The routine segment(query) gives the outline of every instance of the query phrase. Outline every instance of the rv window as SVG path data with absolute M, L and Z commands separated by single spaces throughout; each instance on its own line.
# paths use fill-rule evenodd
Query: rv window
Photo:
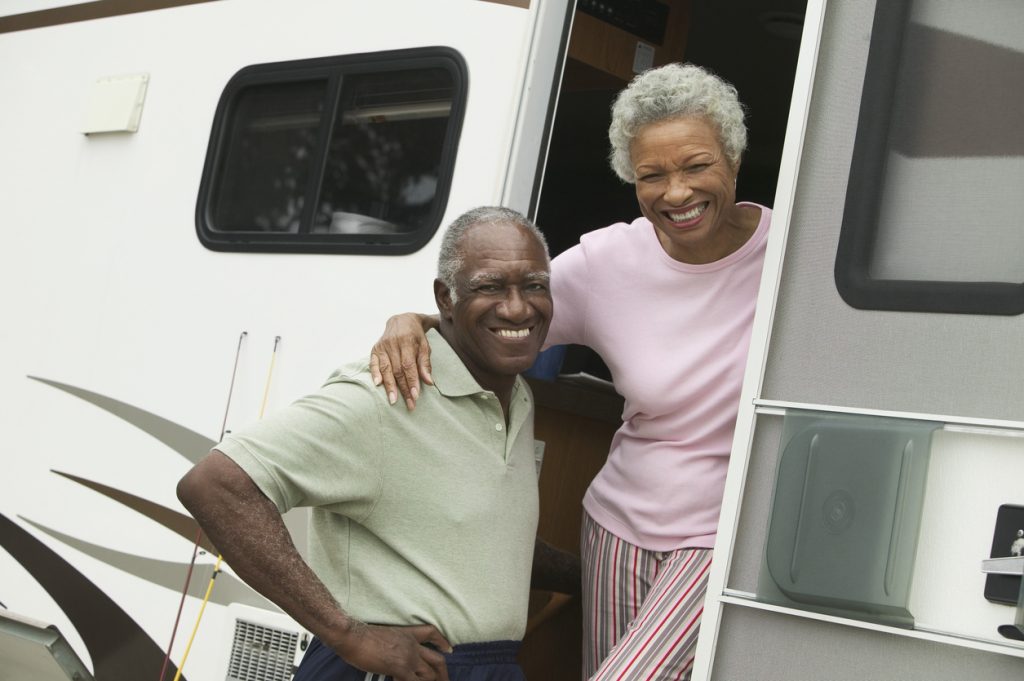
M 835 270 L 836 284 L 843 298 L 854 307 L 868 309 L 986 314 L 1024 314 L 1024 230 L 1020 226 L 1018 195 L 1024 179 L 1024 85 L 1024 40 L 1005 18 L 1009 11 L 1024 23 L 1024 6 L 1001 2 L 999 13 L 974 11 L 972 3 L 950 3 L 937 0 L 901 0 L 877 4 Z
M 252 66 L 242 70 L 227 84 L 216 114 L 197 209 L 197 232 L 202 243 L 213 250 L 400 254 L 412 252 L 424 245 L 438 228 L 446 204 L 465 99 L 466 82 L 464 62 L 451 49 L 428 49 Z

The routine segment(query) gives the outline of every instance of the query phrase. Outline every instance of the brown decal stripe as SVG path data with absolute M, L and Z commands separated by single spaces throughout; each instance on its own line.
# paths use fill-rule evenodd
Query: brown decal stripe
M 74 4 L 48 9 L 0 17 L 0 33 L 18 31 L 90 20 L 170 8 L 187 5 L 205 3 L 213 0 L 97 0 L 97 1 Z
M 530 0 L 483 0 L 481 1 L 489 2 L 517 7 L 527 9 L 530 7 Z
M 131 679 L 154 679 L 158 677 L 165 657 L 164 651 L 110 598 L 66 561 L 7 517 L 0 513 L 0 544 L 12 558 L 22 565 L 51 597 L 65 614 L 81 637 L 93 662 L 93 673 L 96 681 L 125 681 Z M 171 676 L 177 672 L 176 666 L 171 662 Z
M 0 17 L 0 33 L 11 32 L 74 23 L 91 20 L 211 2 L 216 0 L 97 0 L 92 2 L 81 3 Z M 482 1 L 528 9 L 530 5 L 530 0 L 480 0 Z
M 188 564 L 153 559 L 110 549 L 70 536 L 24 517 L 18 517 L 42 532 L 75 549 L 106 564 L 152 583 L 180 593 L 182 580 L 188 569 Z M 279 608 L 229 573 L 221 572 L 217 578 L 217 587 L 211 592 L 210 603 L 225 605 L 239 603 L 253 607 L 280 612 Z M 208 583 L 213 573 L 213 563 L 196 565 L 187 595 L 200 599 L 204 597 Z
M 56 474 L 80 484 L 120 503 L 167 528 L 193 543 L 198 530 L 198 525 L 192 517 L 165 507 L 156 503 L 106 485 L 60 471 L 51 470 Z M 218 552 L 204 533 L 200 541 L 200 547 L 215 556 Z
M 120 418 L 159 440 L 192 463 L 196 463 L 210 451 L 216 442 L 202 435 L 162 417 L 134 406 L 97 393 L 70 385 L 34 376 L 27 376 L 31 379 L 53 387 L 84 400 Z

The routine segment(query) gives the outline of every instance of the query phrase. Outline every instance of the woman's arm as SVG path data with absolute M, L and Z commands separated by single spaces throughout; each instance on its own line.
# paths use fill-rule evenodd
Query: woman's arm
M 430 348 L 425 335 L 427 330 L 440 327 L 438 315 L 427 315 L 415 313 L 402 313 L 388 319 L 384 333 L 372 348 L 370 356 L 370 371 L 375 385 L 383 384 L 391 404 L 395 403 L 400 392 L 409 410 L 414 409 L 419 393 L 419 380 L 432 386 Z

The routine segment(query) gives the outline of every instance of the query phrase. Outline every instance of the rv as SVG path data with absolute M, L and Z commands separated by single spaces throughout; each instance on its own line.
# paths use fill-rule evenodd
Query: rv
M 339 363 L 365 354 L 393 312 L 430 309 L 440 228 L 477 205 L 509 205 L 537 221 L 557 254 L 591 229 L 637 216 L 632 188 L 613 178 L 605 160 L 609 104 L 634 73 L 674 60 L 704 64 L 736 85 L 748 109 L 751 136 L 737 195 L 775 208 L 693 679 L 1008 679 L 1024 674 L 1019 532 L 1024 535 L 1024 360 L 1018 340 L 1024 330 L 1024 232 L 1015 226 L 1015 193 L 1024 180 L 1022 9 L 1014 2 L 787 0 L 382 0 L 364 3 L 317 0 L 11 0 L 0 11 L 0 208 L 6 237 L 0 252 L 4 323 L 0 331 L 0 428 L 5 449 L 0 480 L 0 679 L 211 679 L 289 681 L 310 634 L 235 576 L 175 498 L 176 481 L 224 435 L 318 387 Z M 598 356 L 573 346 L 557 372 L 530 379 L 539 405 L 541 536 L 562 549 L 578 551 L 581 497 L 607 451 L 623 407 Z M 562 594 L 534 592 L 521 661 L 531 681 L 580 678 L 580 605 Z M 305 547 L 305 513 L 285 516 L 297 546 Z

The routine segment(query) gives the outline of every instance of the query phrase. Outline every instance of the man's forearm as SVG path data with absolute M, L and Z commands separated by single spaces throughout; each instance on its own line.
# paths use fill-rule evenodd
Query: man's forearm
M 444 655 L 421 644 L 429 643 L 439 650 L 450 651 L 450 642 L 431 624 L 402 627 L 368 625 L 348 616 L 299 554 L 276 507 L 257 487 L 241 468 L 221 452 L 215 450 L 178 482 L 178 495 L 240 578 L 275 603 L 348 663 L 359 669 L 404 681 L 423 679 L 449 680 Z
M 358 622 L 348 617 L 298 552 L 276 507 L 238 466 L 226 456 L 215 450 L 178 484 L 179 497 L 200 524 L 224 558 L 241 579 L 275 603 L 299 623 L 331 647 L 336 647 Z
M 533 588 L 559 592 L 577 596 L 581 594 L 581 575 L 580 558 L 574 554 L 555 548 L 537 536 L 535 546 L 531 578 L 531 587 Z

